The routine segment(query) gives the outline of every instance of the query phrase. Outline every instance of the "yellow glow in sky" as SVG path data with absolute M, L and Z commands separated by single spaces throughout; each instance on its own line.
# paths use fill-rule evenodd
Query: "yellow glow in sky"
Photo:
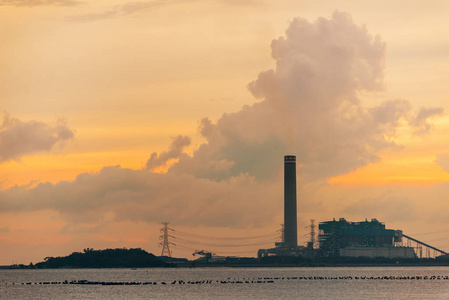
M 17 260 L 25 263 L 41 261 L 45 256 L 62 255 L 88 247 L 139 247 L 151 249 L 156 255 L 160 221 L 171 221 L 177 228 L 244 236 L 277 230 L 282 219 L 282 154 L 293 154 L 304 159 L 304 168 L 298 168 L 299 227 L 306 227 L 310 219 L 325 220 L 332 217 L 363 218 L 372 211 L 370 203 L 411 203 L 408 211 L 415 223 L 380 208 L 375 216 L 402 229 L 411 228 L 431 231 L 447 222 L 446 188 L 449 120 L 447 113 L 449 62 L 449 7 L 446 1 L 362 1 L 294 0 L 264 1 L 80 1 L 75 5 L 54 5 L 65 2 L 20 0 L 0 3 L 0 111 L 18 121 L 12 125 L 0 122 L 0 134 L 12 128 L 0 143 L 0 265 Z M 359 109 L 361 120 L 354 117 L 356 128 L 331 121 L 340 120 L 320 102 L 334 104 L 331 91 L 340 90 L 348 105 L 349 116 Z M 375 121 L 371 109 L 381 107 L 383 102 L 399 99 L 410 105 L 397 124 L 387 122 L 393 109 L 381 110 Z M 285 31 L 296 17 L 306 18 L 304 32 L 324 34 L 311 42 L 292 28 L 289 37 Z M 331 19 L 335 10 L 350 13 L 350 22 L 341 15 L 327 25 L 336 31 L 318 30 L 317 18 Z M 146 163 L 154 151 L 158 154 L 160 164 L 153 173 L 144 171 Z M 38 191 L 34 189 L 38 183 L 66 181 L 67 191 L 61 191 L 50 184 Z M 88 188 L 74 184 L 75 177 L 85 172 L 92 185 Z M 339 30 L 347 35 L 344 43 L 338 37 L 326 44 L 328 37 Z M 60 138 L 58 125 L 73 132 L 73 137 Z M 367 71 L 352 82 L 352 68 Z M 178 136 L 191 138 L 189 145 L 175 143 Z M 367 54 L 359 64 L 344 59 Z M 372 88 L 370 84 L 377 80 L 383 81 L 383 89 Z M 327 76 L 339 71 L 343 75 L 330 81 Z M 385 50 L 374 42 L 377 35 L 386 46 Z M 304 139 L 286 141 L 293 132 Z M 190 256 L 190 251 L 178 249 L 178 256 Z M 288 56 L 291 49 L 303 51 L 292 58 Z M 396 148 L 383 145 L 384 141 L 395 142 Z M 449 241 L 441 240 L 440 245 L 449 249 Z M 354 45 L 356 51 L 346 51 L 346 45 Z M 321 49 L 334 49 L 321 57 Z M 341 146 L 338 139 L 348 138 L 348 142 Z M 299 110 L 295 101 L 306 103 Z M 386 67 L 375 76 L 379 65 Z M 122 166 L 101 171 L 105 166 Z M 424 197 L 428 205 L 423 209 L 421 205 Z M 318 77 L 320 89 L 313 85 Z M 6 156 L 15 151 L 16 157 Z

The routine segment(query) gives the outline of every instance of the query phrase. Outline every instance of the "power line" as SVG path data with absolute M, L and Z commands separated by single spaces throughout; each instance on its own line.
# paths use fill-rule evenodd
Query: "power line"
M 279 234 L 275 232 L 267 235 L 252 236 L 246 237 L 223 237 L 211 236 L 201 235 L 183 232 L 181 231 L 176 231 L 176 234 L 179 235 L 179 234 L 193 237 L 200 238 L 218 240 L 246 240 L 264 238 L 269 237 L 276 236 Z
M 193 251 L 197 250 L 195 248 L 187 247 L 181 244 L 177 243 L 178 244 L 174 247 L 179 248 L 187 250 Z
M 254 250 L 250 247 L 263 246 L 274 243 L 279 233 L 277 232 L 273 232 L 269 234 L 243 237 L 210 236 L 190 233 L 176 230 L 176 240 L 176 245 L 169 240 L 171 239 L 175 239 L 175 237 L 169 234 L 172 232 L 175 233 L 173 229 L 168 227 L 169 222 L 163 222 L 164 227 L 159 231 L 163 234 L 159 237 L 160 241 L 159 246 L 163 247 L 161 256 L 165 255 L 171 257 L 170 245 L 174 246 L 178 249 L 193 251 L 197 250 L 199 246 L 203 246 L 218 249 L 219 253 L 240 254 L 253 254 Z M 238 251 L 227 251 L 226 248 L 233 248 Z
M 257 243 L 245 244 L 214 244 L 197 241 L 190 240 L 179 238 L 177 238 L 177 241 L 180 241 L 184 243 L 191 244 L 196 244 L 208 246 L 217 247 L 236 247 L 255 246 L 265 245 L 267 244 L 275 242 L 273 240 L 269 240 L 261 241 Z

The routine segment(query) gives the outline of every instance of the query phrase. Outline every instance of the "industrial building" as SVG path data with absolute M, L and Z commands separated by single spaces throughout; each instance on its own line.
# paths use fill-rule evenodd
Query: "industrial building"
M 340 256 L 349 257 L 366 257 L 375 258 L 379 257 L 390 258 L 416 258 L 417 256 L 415 252 L 413 247 L 393 246 L 364 247 L 358 246 L 354 246 L 352 247 L 348 247 L 340 249 Z
M 375 218 L 370 221 L 366 220 L 361 222 L 348 222 L 343 217 L 337 221 L 335 220 L 319 223 L 319 234 L 318 238 L 320 247 L 319 248 L 320 256 L 327 257 L 343 256 L 356 257 L 364 256 L 365 257 L 393 257 L 412 258 L 416 256 L 413 247 L 401 247 L 403 235 L 401 230 L 386 229 L 384 223 L 380 222 Z
M 312 219 L 311 230 L 311 239 L 306 246 L 298 246 L 297 233 L 297 201 L 296 178 L 296 156 L 286 155 L 284 159 L 284 220 L 281 241 L 276 243 L 274 248 L 264 249 L 259 249 L 258 258 L 270 256 L 289 256 L 313 258 L 320 257 L 336 257 L 340 256 L 353 257 L 418 258 L 429 257 L 435 257 L 449 254 L 441 250 L 403 234 L 401 230 L 386 229 L 385 224 L 374 219 L 357 222 L 348 222 L 343 218 L 319 223 L 319 232 L 318 237 L 319 249 L 315 249 L 315 226 Z

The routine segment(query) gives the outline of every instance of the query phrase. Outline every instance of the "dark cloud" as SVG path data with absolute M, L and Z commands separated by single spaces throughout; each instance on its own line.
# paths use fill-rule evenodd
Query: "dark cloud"
M 9 160 L 18 160 L 23 156 L 45 151 L 50 151 L 56 144 L 64 142 L 73 138 L 75 133 L 63 122 L 52 126 L 42 122 L 36 121 L 23 122 L 5 113 L 3 123 L 0 127 L 0 163 Z
M 81 1 L 67 0 L 1 0 L 0 2 L 0 6 L 10 6 L 25 7 L 46 6 L 52 5 L 55 6 L 73 6 L 78 5 L 82 3 Z

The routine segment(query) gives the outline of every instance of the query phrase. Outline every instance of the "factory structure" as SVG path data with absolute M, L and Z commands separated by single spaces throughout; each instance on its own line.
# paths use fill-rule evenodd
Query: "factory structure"
M 448 254 L 441 250 L 406 235 L 400 230 L 386 229 L 385 224 L 374 219 L 357 222 L 350 222 L 343 218 L 336 220 L 321 222 L 318 226 L 318 242 L 319 246 L 315 245 L 315 226 L 312 219 L 310 239 L 306 246 L 298 245 L 297 232 L 297 202 L 296 179 L 296 156 L 288 155 L 284 157 L 284 222 L 280 242 L 275 243 L 275 247 L 267 249 L 259 249 L 258 258 L 270 256 L 290 256 L 311 258 L 322 257 L 360 257 L 409 258 L 435 257 Z
M 321 222 L 316 226 L 313 219 L 310 225 L 310 238 L 308 242 L 302 245 L 298 245 L 297 196 L 296 156 L 287 154 L 284 158 L 284 222 L 280 231 L 280 241 L 274 243 L 274 247 L 266 249 L 258 249 L 257 256 L 259 260 L 268 257 L 294 257 L 312 259 L 345 257 L 356 258 L 360 257 L 400 259 L 439 258 L 449 261 L 449 254 L 444 251 L 404 234 L 402 230 L 388 229 L 384 223 L 375 219 L 353 222 L 342 218 Z M 172 242 L 174 230 L 168 227 L 169 222 L 163 222 L 164 227 L 160 230 L 161 234 L 159 246 L 163 248 L 160 258 L 173 263 L 185 263 L 185 259 L 180 261 L 171 257 L 170 246 L 179 246 L 187 249 L 191 245 L 202 245 L 212 247 L 242 247 L 234 241 L 243 239 L 238 237 L 224 237 L 204 236 L 178 231 L 177 232 L 176 244 Z M 249 263 L 255 258 L 251 257 L 225 256 L 219 255 L 211 251 L 195 249 L 193 255 L 200 257 L 193 262 L 204 263 Z M 250 246 L 259 245 L 266 245 L 266 241 L 262 244 L 255 244 L 251 242 Z M 244 238 L 252 241 L 256 238 L 268 236 Z M 272 232 L 268 237 L 272 238 L 277 234 Z M 221 245 L 219 241 L 224 241 Z
M 417 257 L 413 247 L 401 246 L 403 242 L 403 235 L 401 230 L 386 229 L 384 224 L 375 219 L 370 221 L 366 220 L 361 222 L 349 222 L 341 217 L 338 221 L 334 220 L 320 223 L 319 226 L 320 233 L 319 238 L 319 255 L 325 257 L 341 256 L 358 257 L 379 257 L 412 258 Z

